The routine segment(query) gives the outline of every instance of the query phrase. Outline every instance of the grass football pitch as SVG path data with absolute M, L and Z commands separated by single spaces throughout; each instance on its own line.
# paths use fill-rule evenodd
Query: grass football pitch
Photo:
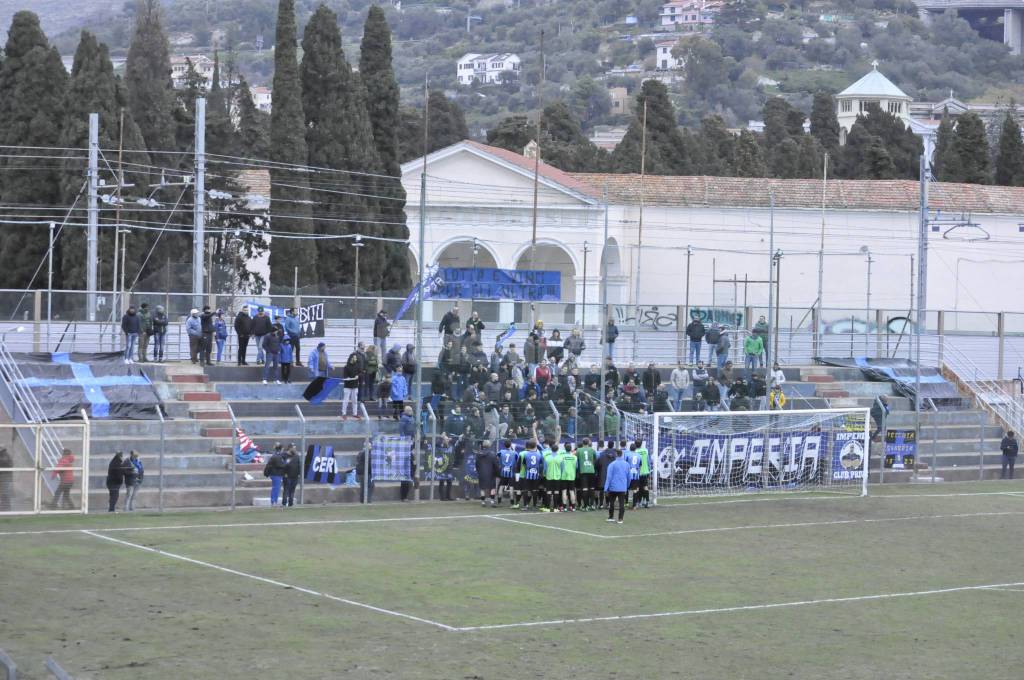
M 0 646 L 19 663 L 19 678 L 48 678 L 42 663 L 50 654 L 75 678 L 416 678 L 433 679 L 584 678 L 1020 678 L 1024 652 L 1019 643 L 1024 595 L 1024 482 L 873 487 L 869 497 L 801 495 L 666 500 L 655 509 L 628 512 L 623 525 L 605 523 L 605 513 L 527 513 L 469 503 L 397 504 L 292 509 L 14 518 L 0 519 Z

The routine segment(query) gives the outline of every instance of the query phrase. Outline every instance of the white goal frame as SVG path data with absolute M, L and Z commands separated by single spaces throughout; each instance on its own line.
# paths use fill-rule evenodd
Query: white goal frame
M 818 414 L 834 417 L 845 415 L 855 415 L 863 417 L 864 428 L 859 441 L 863 451 L 862 475 L 859 495 L 863 497 L 868 495 L 868 478 L 870 470 L 870 436 L 871 424 L 869 408 L 835 408 L 831 409 L 803 409 L 764 411 L 719 411 L 713 412 L 716 416 L 729 417 L 773 416 L 785 415 Z M 656 412 L 649 415 L 651 427 L 650 455 L 651 461 L 651 489 L 652 503 L 656 505 L 659 497 L 659 483 L 658 464 L 660 449 L 658 419 L 667 416 L 685 418 L 707 418 L 710 412 Z M 748 495 L 752 493 L 787 493 L 783 490 L 766 490 L 755 492 L 749 492 L 738 489 L 714 494 L 714 496 L 729 496 Z M 829 492 L 828 485 L 817 488 L 810 488 L 788 493 Z M 844 486 L 844 491 L 855 489 L 854 485 Z M 827 479 L 832 479 L 830 469 Z M 831 463 L 831 455 L 826 461 Z M 837 490 L 832 493 L 841 493 Z

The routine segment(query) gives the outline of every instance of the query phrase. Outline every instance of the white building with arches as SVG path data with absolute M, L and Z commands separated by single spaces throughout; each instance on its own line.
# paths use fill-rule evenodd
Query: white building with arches
M 807 310 L 817 299 L 819 233 L 825 221 L 824 305 L 840 316 L 863 315 L 866 304 L 867 250 L 872 259 L 871 307 L 906 312 L 911 302 L 911 266 L 918 244 L 918 187 L 915 181 L 828 180 L 824 193 L 821 181 L 712 177 L 664 177 L 612 174 L 570 174 L 540 163 L 537 183 L 536 250 L 532 248 L 534 232 L 534 160 L 523 155 L 467 140 L 429 154 L 426 160 L 426 263 L 455 267 L 555 270 L 561 273 L 562 305 L 538 305 L 540 318 L 564 328 L 581 320 L 581 303 L 587 302 L 587 326 L 597 322 L 600 293 L 600 259 L 607 214 L 608 303 L 612 305 L 682 310 L 688 277 L 691 306 L 765 307 L 768 287 L 758 282 L 769 279 L 770 197 L 774 194 L 774 248 L 782 254 L 779 291 L 783 307 Z M 931 183 L 931 210 L 947 217 L 963 215 L 965 226 L 929 231 L 928 308 L 962 313 L 945 321 L 949 327 L 977 310 L 1024 312 L 1024 300 L 1017 293 L 1024 284 L 1024 188 Z M 410 240 L 410 258 L 415 270 L 418 258 L 420 182 L 424 159 L 416 159 L 402 166 Z M 500 323 L 531 319 L 528 303 L 478 302 L 472 305 Z M 435 302 L 427 318 L 438 319 L 447 303 Z

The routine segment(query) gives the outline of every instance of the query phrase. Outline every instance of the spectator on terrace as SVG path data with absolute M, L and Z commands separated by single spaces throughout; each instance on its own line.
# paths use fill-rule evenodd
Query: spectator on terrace
M 786 381 L 785 375 L 777 360 L 773 364 L 770 387 L 774 387 L 784 385 Z
M 769 326 L 764 315 L 760 315 L 758 322 L 754 326 L 752 330 L 752 335 L 760 338 L 762 342 L 762 351 L 758 358 L 760 367 L 764 367 L 765 363 L 765 356 L 768 350 L 769 336 Z
M 417 370 L 417 362 L 414 345 L 410 343 L 406 345 L 406 349 L 402 356 L 402 371 L 408 384 L 411 385 Z
M 263 384 L 267 384 L 271 376 L 273 376 L 276 384 L 281 384 L 278 375 L 281 345 L 281 337 L 278 330 L 274 329 L 263 336 L 262 342 L 262 349 L 264 353 L 265 360 L 263 374 Z
M 482 332 L 486 327 L 484 323 L 481 319 L 477 311 L 473 311 L 469 320 L 467 320 L 466 325 L 467 333 L 471 328 L 476 338 L 482 340 Z
M 605 349 L 605 353 L 607 357 L 614 357 L 614 345 L 619 335 L 619 330 L 612 319 L 609 318 L 603 333 L 602 342 Z
M 558 329 L 554 329 L 551 336 L 547 341 L 547 358 L 556 366 L 561 363 L 564 357 L 564 344 Z
M 136 451 L 132 450 L 125 462 L 128 464 L 124 466 L 125 474 L 125 483 L 126 495 L 124 505 L 124 511 L 133 511 L 136 494 L 143 481 L 144 475 L 144 466 Z
M 202 338 L 202 327 L 198 309 L 194 308 L 190 310 L 190 317 L 186 320 L 185 327 L 189 341 L 191 362 L 194 364 L 198 364 L 201 356 Z
M 751 377 L 761 361 L 761 356 L 764 350 L 763 342 L 760 336 L 750 334 L 744 341 L 745 368 L 747 372 L 748 377 Z
M 134 305 L 131 305 L 123 316 L 121 322 L 121 328 L 126 337 L 125 343 L 124 360 L 125 365 L 133 363 L 132 357 L 139 339 L 141 331 L 141 320 L 135 309 Z
M 380 368 L 380 358 L 378 354 L 378 347 L 374 345 L 366 348 L 365 357 L 365 368 L 363 376 L 363 385 L 361 391 L 361 400 L 371 400 L 374 398 L 376 385 Z
M 578 363 L 579 358 L 586 348 L 586 345 L 580 328 L 574 328 L 570 336 L 564 342 L 564 348 L 569 353 L 569 357 L 573 359 L 574 363 Z
M 443 334 L 445 343 L 455 337 L 461 324 L 459 317 L 459 310 L 457 306 L 445 313 L 439 325 L 439 333 Z
M 263 307 L 258 307 L 256 316 L 252 319 L 251 328 L 252 336 L 255 342 L 257 350 L 257 365 L 264 364 L 265 356 L 265 352 L 263 348 L 263 341 L 266 335 L 270 333 L 273 327 L 270 317 L 266 313 Z
M 402 352 L 400 344 L 395 343 L 388 352 L 385 358 L 385 369 L 388 375 L 392 375 L 397 372 L 400 372 L 402 361 Z
M 122 451 L 118 450 L 108 464 L 107 476 L 105 481 L 109 496 L 108 512 L 115 513 L 121 487 L 124 483 L 125 462 Z
M 332 368 L 327 353 L 325 342 L 319 342 L 316 348 L 310 354 L 307 361 L 308 370 L 311 378 L 324 377 L 329 377 Z
M 148 361 L 147 355 L 150 338 L 152 337 L 154 329 L 152 314 L 150 313 L 148 303 L 143 302 L 140 306 L 138 314 L 140 319 L 141 333 L 139 348 L 139 360 L 142 364 Z
M 709 373 L 704 364 L 703 361 L 698 361 L 696 367 L 693 371 L 693 387 L 694 391 L 701 389 L 710 379 Z
M 1015 462 L 1018 454 L 1018 444 L 1013 431 L 1008 431 L 1001 442 L 1000 447 L 1002 455 L 1001 479 L 1013 479 Z
M 153 323 L 154 344 L 153 351 L 154 362 L 163 362 L 165 357 L 166 335 L 168 323 L 168 318 L 163 305 L 157 305 L 152 319 Z
M 691 396 L 692 390 L 691 384 L 692 384 L 690 373 L 682 362 L 672 372 L 670 376 L 670 380 L 667 392 L 667 397 L 672 406 L 670 410 L 681 411 L 683 399 Z
M 343 395 L 341 407 L 341 415 L 343 419 L 347 419 L 346 412 L 347 406 L 351 403 L 352 416 L 358 417 L 358 389 L 362 374 L 357 354 L 354 351 L 348 358 L 347 362 L 343 369 Z
M 277 506 L 281 493 L 284 478 L 287 471 L 287 461 L 282 447 L 279 443 L 275 445 L 274 451 L 264 468 L 264 476 L 271 480 L 270 501 L 270 506 Z
M 214 332 L 214 337 L 216 344 L 216 359 L 217 363 L 221 362 L 223 358 L 224 349 L 227 336 L 227 327 L 223 317 L 223 309 L 218 309 L 213 320 Z
M 385 355 L 387 350 L 386 345 L 386 339 L 390 334 L 391 326 L 384 309 L 380 309 L 377 314 L 374 321 L 374 330 L 373 328 L 374 343 L 377 348 L 378 354 L 381 358 Z
M 527 365 L 528 375 L 529 376 L 534 374 L 543 357 L 540 344 L 540 337 L 536 332 L 531 332 L 528 337 L 524 345 L 524 358 Z
M 722 330 L 720 326 L 717 322 L 712 322 L 711 326 L 707 330 L 705 336 L 705 342 L 708 347 L 708 364 L 710 365 L 715 363 L 715 353 L 717 349 L 717 345 L 722 334 Z
M 654 362 L 651 362 L 641 376 L 641 385 L 643 389 L 645 400 L 651 399 L 661 383 L 661 375 Z
M 291 369 L 296 355 L 291 338 L 288 334 L 283 334 L 281 338 L 280 363 L 281 381 L 285 384 L 289 384 Z
M 200 363 L 208 366 L 212 366 L 212 354 L 214 335 L 214 330 L 213 313 L 209 306 L 204 306 L 202 314 L 200 318 L 201 322 L 202 338 L 202 347 Z
M 727 363 L 731 363 L 728 358 L 731 347 L 731 340 L 728 332 L 727 327 L 723 327 L 716 348 L 717 365 L 719 369 L 723 368 Z
M 234 319 L 234 329 L 238 338 L 237 365 L 242 366 L 248 365 L 246 362 L 246 357 L 249 341 L 252 331 L 253 321 L 249 314 L 249 306 L 244 304 Z
M 295 366 L 302 366 L 297 360 L 301 355 L 301 346 L 300 342 L 301 336 L 301 324 L 297 313 L 294 308 L 288 309 L 283 323 L 284 333 L 290 338 L 294 351 L 296 359 Z
M 60 459 L 51 474 L 51 478 L 59 480 L 58 486 L 49 507 L 56 510 L 59 503 L 61 509 L 74 509 L 70 494 L 74 481 L 74 472 L 73 468 L 75 457 L 70 449 L 64 448 Z M 6 449 L 0 449 L 0 468 L 6 467 L 12 467 Z M 4 489 L 0 488 L 0 510 L 3 510 Z M 0 480 L 4 472 L 0 469 Z M 8 459 L 5 465 L 4 459 L 5 455 Z
M 689 363 L 696 364 L 700 357 L 701 347 L 701 343 L 705 335 L 706 330 L 699 318 L 694 317 L 685 329 L 685 333 L 689 340 Z

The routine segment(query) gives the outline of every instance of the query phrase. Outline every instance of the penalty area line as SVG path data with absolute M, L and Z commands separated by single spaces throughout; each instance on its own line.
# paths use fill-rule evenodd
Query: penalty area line
M 854 519 L 811 522 L 790 523 L 701 528 L 633 534 L 613 535 L 598 535 L 602 538 L 617 539 L 651 537 L 751 530 L 810 527 L 837 525 L 864 524 L 909 521 L 937 520 L 965 518 L 1006 516 L 1023 515 L 1024 511 L 1002 511 L 996 512 L 965 513 L 942 515 L 921 515 L 887 518 Z
M 486 517 L 492 519 L 512 523 L 553 530 L 580 535 L 596 538 L 607 538 L 607 536 L 595 533 L 577 530 L 551 525 L 513 519 L 502 515 L 487 515 Z
M 435 621 L 400 612 L 379 607 L 279 581 L 159 549 L 131 542 L 94 532 L 90 530 L 80 530 L 81 533 L 106 541 L 187 563 L 212 569 L 228 574 L 245 578 L 270 585 L 293 590 L 298 592 L 387 615 L 429 625 L 447 631 L 456 631 L 458 628 Z
M 1010 589 L 1016 587 L 1024 586 L 1024 582 L 965 586 L 909 592 L 886 593 L 836 598 L 830 598 L 716 608 L 697 609 L 643 614 L 620 615 L 487 625 L 460 627 L 456 628 L 456 632 L 469 632 L 506 629 L 571 625 L 595 622 L 625 621 L 643 619 L 707 615 L 789 608 L 826 604 L 834 604 L 929 596 L 961 592 Z

